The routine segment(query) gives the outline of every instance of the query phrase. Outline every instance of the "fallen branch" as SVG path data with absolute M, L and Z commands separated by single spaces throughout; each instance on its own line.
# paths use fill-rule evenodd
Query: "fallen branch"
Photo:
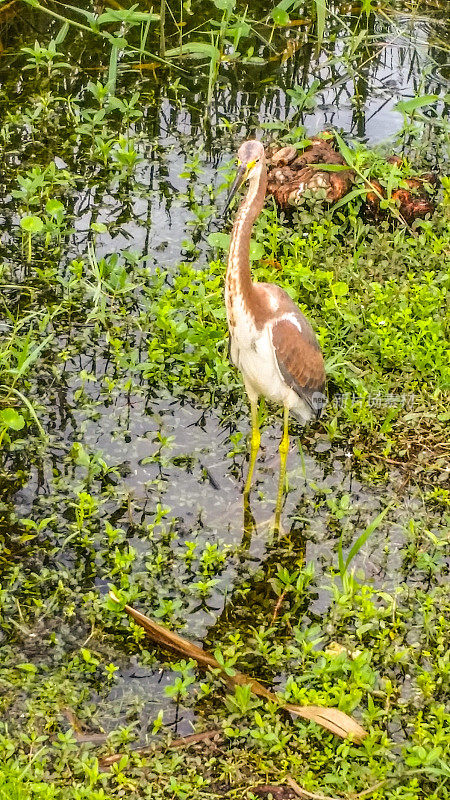
M 213 729 L 213 730 L 196 733 L 179 738 L 172 741 L 169 746 L 169 749 L 183 749 L 203 741 L 214 740 L 221 739 L 223 735 L 221 729 Z
M 169 750 L 174 749 L 181 749 L 190 747 L 202 741 L 217 740 L 222 737 L 222 731 L 218 729 L 196 733 L 175 739 L 167 746 Z M 123 757 L 124 753 L 116 753 L 99 759 L 99 764 L 101 768 L 108 767 L 119 761 Z M 155 745 L 148 745 L 140 748 L 133 749 L 131 753 L 143 756 L 152 753 L 155 749 Z
M 291 776 L 287 776 L 286 781 L 288 785 L 295 793 L 299 797 L 308 800 L 348 800 L 342 796 L 338 797 L 327 796 L 319 793 L 312 793 L 300 786 Z M 371 794 L 386 784 L 387 780 L 381 780 L 356 795 L 352 795 L 352 800 L 357 800 Z
M 354 742 L 360 743 L 367 733 L 354 719 L 338 709 L 334 708 L 314 706 L 300 706 L 286 703 L 277 695 L 249 676 L 236 671 L 231 676 L 226 672 L 213 655 L 194 644 L 155 622 L 130 606 L 125 605 L 124 609 L 135 622 L 142 627 L 152 639 L 160 645 L 167 647 L 188 658 L 195 660 L 200 667 L 217 671 L 226 682 L 235 685 L 248 685 L 254 694 L 277 704 L 292 714 L 317 723 L 341 738 L 352 737 Z M 109 596 L 115 603 L 122 604 L 114 593 L 110 591 Z
M 275 606 L 271 622 L 272 626 L 276 620 L 280 610 L 283 601 L 286 595 L 287 590 L 285 589 L 281 594 L 279 597 Z
M 74 737 L 78 743 L 90 742 L 100 744 L 106 742 L 107 738 L 107 734 L 103 732 L 85 731 L 82 725 L 70 707 L 65 707 L 61 709 L 61 714 L 65 717 L 71 727 Z
M 343 800 L 343 797 L 338 798 L 324 795 L 320 793 L 316 793 L 310 792 L 299 785 L 291 776 L 287 776 L 286 781 L 289 787 L 294 791 L 297 796 L 301 798 L 305 798 L 308 800 Z

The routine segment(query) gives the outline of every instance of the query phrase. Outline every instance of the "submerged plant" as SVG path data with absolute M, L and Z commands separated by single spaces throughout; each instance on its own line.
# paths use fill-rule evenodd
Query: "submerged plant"
M 305 794 L 397 800 L 448 800 L 449 593 L 448 588 L 448 292 L 448 178 L 437 191 L 437 214 L 408 228 L 368 222 L 360 213 L 361 197 L 375 178 L 392 198 L 394 181 L 441 162 L 446 143 L 445 90 L 439 86 L 439 26 L 421 21 L 421 56 L 410 67 L 422 97 L 439 94 L 441 99 L 414 108 L 402 94 L 405 127 L 383 153 L 364 144 L 391 119 L 385 105 L 379 128 L 369 115 L 397 90 L 385 83 L 390 41 L 403 65 L 417 52 L 413 39 L 392 9 L 365 2 L 347 11 L 327 2 L 320 59 L 316 4 L 264 7 L 229 4 L 165 3 L 165 60 L 159 56 L 159 21 L 149 9 L 45 4 L 30 1 L 30 29 L 25 4 L 4 9 L 9 41 L 2 54 L 2 188 L 0 398 L 0 587 L 1 647 L 0 796 L 52 800 L 141 800 L 145 797 L 205 800 L 218 793 L 239 800 L 260 785 L 286 787 L 289 775 Z M 265 142 L 273 136 L 302 148 L 324 119 L 345 127 L 340 136 L 361 174 L 354 189 L 361 193 L 333 211 L 312 197 L 288 218 L 268 200 L 251 242 L 252 269 L 259 280 L 281 284 L 311 318 L 325 355 L 330 396 L 323 422 L 303 433 L 301 459 L 295 420 L 282 536 L 272 537 L 267 525 L 274 496 L 278 418 L 269 403 L 259 413 L 264 440 L 251 509 L 242 510 L 247 408 L 239 376 L 229 362 L 223 292 L 228 230 L 218 215 L 230 174 L 229 152 L 261 123 Z M 125 602 L 214 658 L 213 670 L 195 670 L 191 661 L 154 644 L 123 610 Z M 308 718 L 290 715 L 285 704 L 342 711 L 369 732 L 362 745 L 337 738 Z M 231 681 L 239 671 L 257 681 L 262 697 Z M 418 77 L 426 37 L 434 36 L 427 69 Z M 385 153 L 406 148 L 402 166 L 386 165 Z M 112 581 L 119 605 L 107 597 Z

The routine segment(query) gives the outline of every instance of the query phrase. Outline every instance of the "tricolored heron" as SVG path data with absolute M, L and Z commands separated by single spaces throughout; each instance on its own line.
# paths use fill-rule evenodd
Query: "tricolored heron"
M 320 416 L 324 404 L 325 374 L 322 353 L 310 324 L 287 293 L 277 285 L 252 281 L 249 256 L 252 227 L 264 204 L 267 179 L 266 163 L 263 145 L 258 140 L 248 140 L 238 150 L 238 172 L 229 192 L 225 212 L 241 184 L 248 181 L 248 191 L 236 215 L 231 236 L 225 287 L 225 298 L 230 340 L 231 361 L 241 370 L 251 409 L 251 450 L 249 468 L 244 490 L 244 499 L 248 498 L 260 440 L 258 420 L 258 400 L 260 395 L 284 407 L 283 434 L 280 445 L 280 472 L 274 524 L 278 527 L 285 479 L 287 454 L 289 446 L 288 423 L 290 409 L 303 424 Z

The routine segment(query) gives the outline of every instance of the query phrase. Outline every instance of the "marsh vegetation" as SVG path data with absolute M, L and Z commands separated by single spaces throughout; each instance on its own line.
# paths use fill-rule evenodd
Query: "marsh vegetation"
M 444 2 L 282 2 L 270 8 L 256 0 L 144 4 L 28 2 L 0 4 L 1 291 L 0 396 L 0 615 L 0 799 L 101 800 L 120 798 L 250 798 L 258 784 L 285 785 L 290 775 L 311 797 L 437 800 L 450 798 L 449 651 L 449 314 L 448 27 Z M 268 406 L 261 409 L 262 443 L 249 514 L 243 519 L 242 493 L 247 461 L 248 413 L 240 378 L 228 361 L 223 286 L 228 231 L 220 217 L 238 143 L 250 135 L 302 147 L 311 135 L 330 127 L 337 130 L 343 154 L 359 172 L 355 191 L 335 210 L 314 194 L 288 219 L 269 200 L 256 226 L 252 251 L 255 276 L 284 285 L 311 319 L 324 352 L 329 383 L 329 404 L 321 422 L 304 430 L 293 427 L 282 535 L 274 537 L 268 524 L 276 496 L 280 414 Z M 217 677 L 154 646 L 108 595 L 108 589 L 162 624 L 210 650 L 225 669 L 244 671 L 291 703 L 334 706 L 356 717 L 370 733 L 359 746 L 331 734 L 238 687 L 229 692 Z M 440 175 L 434 216 L 407 226 L 391 220 L 370 223 L 360 214 L 368 179 L 381 182 L 388 200 L 401 179 L 429 169 Z M 207 731 L 211 737 L 189 747 L 178 738 Z M 386 165 L 385 155 L 402 154 L 404 166 Z

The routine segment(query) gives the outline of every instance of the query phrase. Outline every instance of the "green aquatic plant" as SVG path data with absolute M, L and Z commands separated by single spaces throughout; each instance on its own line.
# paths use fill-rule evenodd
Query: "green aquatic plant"
M 319 32 L 314 4 L 275 19 L 270 9 L 220 2 L 200 19 L 199 5 L 166 3 L 165 64 L 158 55 L 159 22 L 148 9 L 106 9 L 103 18 L 89 6 L 33 5 L 40 34 L 14 18 L 2 56 L 2 191 L 0 395 L 0 620 L 0 797 L 54 800 L 184 799 L 207 800 L 217 794 L 240 800 L 260 784 L 287 785 L 290 778 L 311 794 L 348 798 L 360 795 L 386 800 L 446 800 L 450 795 L 448 713 L 449 660 L 448 525 L 448 315 L 449 181 L 442 177 L 435 216 L 407 228 L 371 224 L 360 216 L 361 193 L 333 211 L 311 198 L 288 221 L 269 201 L 255 231 L 251 254 L 258 279 L 280 283 L 311 316 L 326 356 L 331 395 L 322 426 L 305 434 L 302 465 L 295 447 L 290 455 L 284 536 L 273 542 L 265 525 L 274 498 L 275 415 L 268 405 L 259 412 L 266 439 L 250 519 L 242 519 L 241 492 L 246 450 L 242 385 L 228 358 L 223 288 L 228 233 L 217 217 L 231 169 L 228 159 L 246 124 L 267 120 L 264 134 L 304 145 L 316 123 L 305 115 L 329 101 L 346 109 L 346 87 L 355 85 L 354 125 L 372 97 L 379 64 L 392 29 L 371 3 L 362 3 L 352 15 L 327 3 L 320 65 L 314 53 Z M 243 686 L 233 688 L 156 648 L 121 611 L 125 600 L 211 652 L 230 678 L 239 667 L 277 695 L 278 703 L 257 699 Z M 389 150 L 406 148 L 402 177 L 443 162 L 447 121 L 439 116 L 446 97 L 424 72 L 422 97 L 440 93 L 441 99 L 414 108 L 404 96 L 405 125 Z M 362 746 L 335 739 L 312 722 L 287 716 L 284 703 L 339 707 L 370 731 Z M 347 125 L 341 136 L 361 174 L 356 190 L 367 190 L 366 180 L 379 180 L 389 196 L 399 168 L 385 163 L 384 153 L 361 143 L 374 129 L 350 137 Z M 297 107 L 286 106 L 286 123 L 279 103 L 286 88 L 296 91 Z M 110 584 L 123 601 L 118 607 L 106 598 Z M 193 731 L 207 738 L 176 742 Z M 434 71 L 438 49 L 426 51 Z M 243 107 L 236 102 L 236 85 L 242 86 Z M 308 126 L 296 125 L 299 108 Z
M 370 524 L 365 529 L 358 537 L 352 546 L 346 558 L 344 560 L 343 549 L 342 535 L 338 544 L 338 556 L 339 570 L 342 582 L 344 582 L 348 573 L 349 568 L 353 560 L 380 524 L 394 503 L 393 502 L 382 510 Z
M 37 215 L 28 215 L 20 219 L 20 226 L 23 232 L 23 244 L 27 254 L 27 261 L 31 263 L 32 255 L 32 237 L 42 232 L 44 225 L 43 221 Z

